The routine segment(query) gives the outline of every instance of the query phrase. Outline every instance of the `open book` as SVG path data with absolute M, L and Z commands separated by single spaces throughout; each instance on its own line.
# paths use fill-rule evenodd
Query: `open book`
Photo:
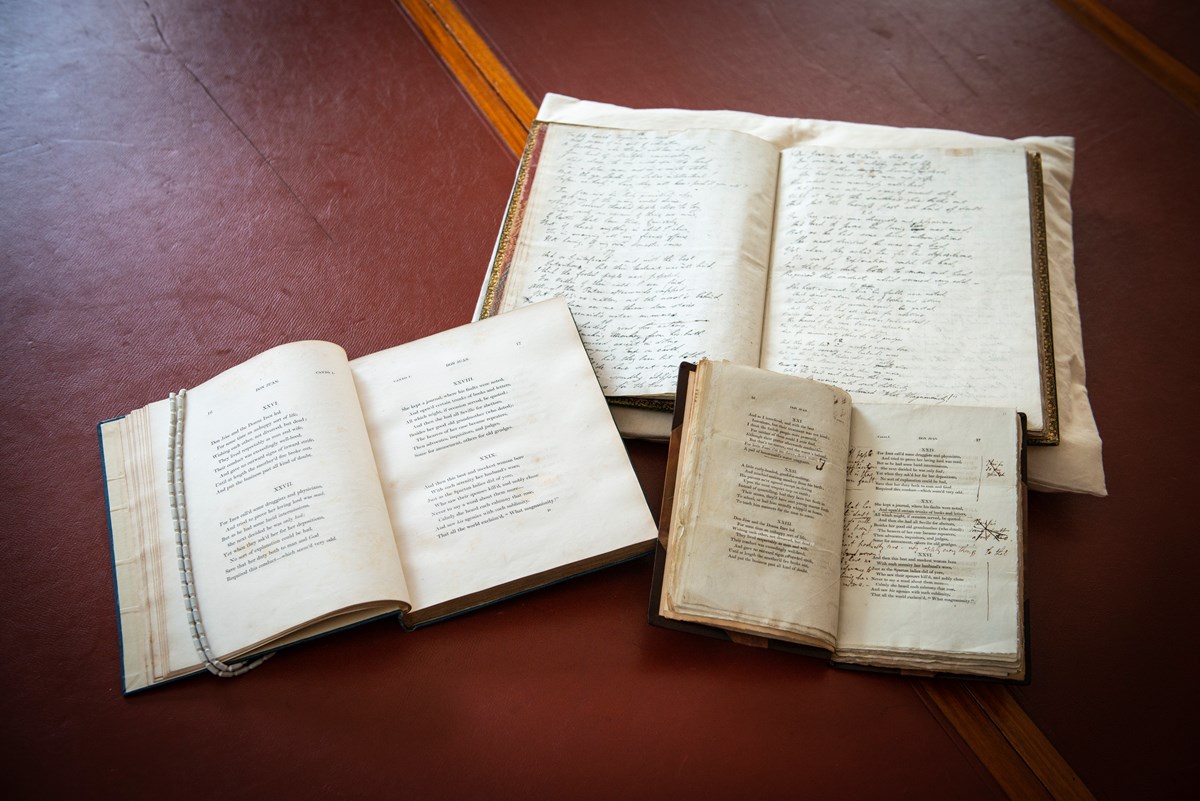
M 718 358 L 839 384 L 863 401 L 1016 407 L 1027 416 L 1029 441 L 1053 445 L 1059 439 L 1039 158 L 1016 146 L 979 149 L 855 150 L 806 146 L 783 149 L 748 134 L 725 130 L 624 130 L 538 122 L 530 136 L 480 305 L 480 317 L 492 316 L 551 295 L 567 297 L 605 394 L 613 403 L 669 410 L 678 362 Z
M 197 653 L 177 560 L 173 512 L 185 519 L 194 594 L 212 653 L 221 662 L 244 659 L 352 623 L 399 612 L 408 628 L 651 550 L 655 532 L 651 515 L 565 304 L 560 298 L 351 361 L 338 345 L 301 341 L 271 349 L 187 392 L 184 403 L 161 401 L 100 425 L 114 556 L 126 692 L 202 670 L 211 661 Z M 179 503 L 172 503 L 169 445 L 174 407 L 182 415 Z
M 729 363 L 704 361 L 693 373 L 681 369 L 679 426 L 673 431 L 660 534 L 661 550 L 651 611 L 652 623 L 710 633 L 712 628 L 761 645 L 776 640 L 815 650 L 838 664 L 1021 680 L 1025 672 L 1022 561 L 1024 497 L 1021 420 L 1015 410 L 1002 408 L 853 403 L 845 391 L 822 383 Z

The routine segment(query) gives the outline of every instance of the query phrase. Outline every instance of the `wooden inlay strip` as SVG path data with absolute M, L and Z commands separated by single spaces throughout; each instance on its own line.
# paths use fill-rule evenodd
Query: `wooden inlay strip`
M 937 680 L 917 681 L 912 685 L 933 714 L 952 728 L 992 775 L 1010 798 L 1091 801 L 1092 796 L 1067 764 L 1021 708 L 1007 687 Z M 451 0 L 393 0 L 408 16 L 515 155 L 523 152 L 529 128 L 536 116 L 535 105 Z
M 536 107 L 454 3 L 449 0 L 393 0 L 394 4 L 405 11 L 415 25 L 514 154 L 519 155 L 524 147 L 529 127 L 536 115 Z
M 943 680 L 923 680 L 914 684 L 925 703 L 958 733 L 1011 799 L 1045 799 L 1049 801 L 1094 801 L 1094 797 L 1062 757 L 1019 705 L 1008 687 L 980 682 L 963 682 Z
M 1194 111 L 1200 113 L 1200 76 L 1160 48 L 1116 14 L 1096 0 L 1054 0 L 1062 9 L 1114 51 Z
M 975 700 L 1002 733 L 1013 748 L 1057 799 L 1070 799 L 1074 801 L 1093 801 L 1093 796 L 1069 765 L 1019 705 L 1012 692 L 1006 687 L 981 683 L 969 688 Z

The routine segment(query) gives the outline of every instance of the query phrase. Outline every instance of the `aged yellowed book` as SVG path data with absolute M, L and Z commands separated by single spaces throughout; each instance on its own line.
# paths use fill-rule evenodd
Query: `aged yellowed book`
M 1022 562 L 1024 496 L 1021 419 L 1013 408 L 852 403 L 847 392 L 826 384 L 726 362 L 702 361 L 695 372 L 682 371 L 679 394 L 684 403 L 673 437 L 659 536 L 663 550 L 651 619 L 668 626 L 709 627 L 758 644 L 780 641 L 810 649 L 840 665 L 1021 680 L 1026 672 Z
M 678 362 L 717 358 L 837 384 L 862 401 L 1015 407 L 1027 416 L 1027 438 L 1037 444 L 1056 444 L 1058 431 L 1040 159 L 1017 145 L 975 149 L 854 149 L 802 146 L 783 149 L 749 134 L 728 130 L 625 130 L 538 122 L 533 126 L 479 305 L 480 317 L 493 316 L 551 295 L 568 298 L 605 395 L 621 408 L 671 409 Z
M 565 303 L 559 298 L 350 361 L 341 347 L 325 342 L 296 342 L 269 350 L 184 393 L 184 402 L 160 401 L 100 425 L 119 609 L 124 688 L 133 691 L 203 670 L 239 665 L 288 644 L 381 615 L 397 616 L 410 628 L 651 550 L 655 525 Z M 202 612 L 203 638 L 198 637 L 192 607 Z

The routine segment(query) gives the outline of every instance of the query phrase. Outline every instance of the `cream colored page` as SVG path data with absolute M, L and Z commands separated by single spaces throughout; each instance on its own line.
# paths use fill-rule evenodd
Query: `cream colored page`
M 687 479 L 685 507 L 673 530 L 670 547 L 676 554 L 678 569 L 668 590 L 676 609 L 783 630 L 815 629 L 832 637 L 837 625 L 843 496 L 849 422 L 849 397 L 836 388 L 728 363 L 713 363 L 712 383 L 700 385 L 705 398 L 691 425 L 703 426 L 692 441 L 702 455 L 693 461 L 695 473 Z
M 502 311 L 547 297 L 562 296 L 569 302 L 605 395 L 672 394 L 679 363 L 709 357 L 757 363 L 779 151 L 760 139 L 736 132 L 697 130 L 674 132 L 608 130 L 552 125 L 545 136 L 502 302 Z
M 187 392 L 184 462 L 188 521 L 197 593 L 211 644 L 218 654 L 229 654 L 261 642 L 334 611 L 362 604 L 404 600 L 406 591 L 349 366 L 342 349 L 328 343 L 300 342 L 273 348 Z
M 855 404 L 847 474 L 839 649 L 864 648 L 914 649 L 972 653 L 1015 652 L 1020 609 L 1018 578 L 1018 460 L 1016 415 L 1011 409 Z
M 198 664 L 187 627 L 173 543 L 167 541 L 170 530 L 170 516 L 156 509 L 163 482 L 154 480 L 165 475 L 166 429 L 162 427 L 157 449 L 150 446 L 151 415 L 157 403 L 101 425 L 107 496 L 119 606 L 124 688 L 129 693 L 162 679 L 173 669 L 193 668 Z M 164 576 L 173 580 L 164 593 Z M 169 545 L 169 553 L 162 552 Z
M 161 669 L 160 678 L 168 673 L 193 668 L 201 663 L 194 645 L 188 621 L 177 557 L 167 486 L 167 459 L 170 415 L 168 402 L 163 400 L 131 413 L 126 421 L 143 427 L 148 434 L 139 438 L 141 447 L 132 471 L 145 472 L 136 483 L 139 490 L 155 497 L 140 497 L 130 503 L 132 507 L 142 509 L 145 517 L 141 522 L 141 529 L 145 534 L 142 557 L 146 573 L 153 644 L 156 655 L 156 667 Z M 149 541 L 152 537 L 158 538 L 154 544 Z
M 654 523 L 564 301 L 556 298 L 356 360 L 352 364 L 415 609 L 420 609 L 655 537 Z
M 1043 426 L 1034 308 L 1026 156 L 1020 147 L 973 150 L 856 150 L 802 147 L 783 152 L 762 367 L 834 383 L 850 392 L 857 402 L 898 402 L 1016 407 L 1027 414 L 1031 430 Z

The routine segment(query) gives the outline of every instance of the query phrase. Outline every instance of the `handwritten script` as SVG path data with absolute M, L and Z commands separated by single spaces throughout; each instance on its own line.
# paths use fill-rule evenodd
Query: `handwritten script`
M 1028 199 L 1022 151 L 857 151 L 799 147 L 783 152 L 763 367 L 839 384 L 860 400 L 1017 406 L 1040 421 L 1036 342 L 1033 315 Z
M 641 395 L 673 392 L 679 362 L 711 356 L 755 364 L 757 360 L 777 153 L 772 145 L 747 135 L 725 131 L 689 131 L 673 133 L 550 126 L 515 251 L 504 306 L 509 308 L 554 296 L 567 297 L 605 395 Z

